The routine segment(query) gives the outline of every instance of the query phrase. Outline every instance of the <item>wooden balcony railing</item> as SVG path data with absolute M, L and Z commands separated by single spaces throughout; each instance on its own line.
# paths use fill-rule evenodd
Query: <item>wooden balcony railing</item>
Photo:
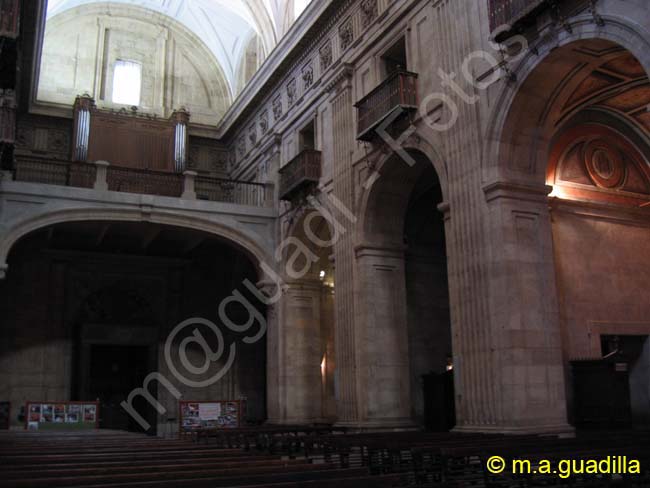
M 502 42 L 509 37 L 524 30 L 528 25 L 532 25 L 540 13 L 547 8 L 554 7 L 554 15 L 567 16 L 589 6 L 589 0 L 537 0 L 488 0 L 490 29 L 493 38 L 498 42 Z
M 507 25 L 512 26 L 518 21 L 534 10 L 547 0 L 489 0 L 489 9 L 490 29 L 492 33 L 498 27 Z
M 140 169 L 111 166 L 107 167 L 107 176 L 108 190 L 113 191 L 174 197 L 180 197 L 183 191 L 183 175 L 174 173 L 153 171 Z
M 401 70 L 395 72 L 369 93 L 355 104 L 358 111 L 358 121 L 357 140 L 373 140 L 373 130 L 394 111 L 399 108 L 410 110 L 417 109 L 418 101 L 417 80 L 418 74 Z
M 197 199 L 260 207 L 266 206 L 267 200 L 267 188 L 265 184 L 249 182 L 208 177 L 202 176 L 198 176 L 195 181 L 195 190 Z
M 261 207 L 266 206 L 273 191 L 264 184 L 199 176 L 190 172 L 182 174 L 113 166 L 106 163 L 90 163 L 52 160 L 43 158 L 21 157 L 16 162 L 14 172 L 14 180 L 19 181 L 72 187 L 106 189 L 113 191 L 191 199 L 196 199 Z M 187 192 L 189 186 L 194 190 Z M 191 178 L 192 185 L 187 185 Z
M 30 182 L 64 186 L 70 186 L 84 188 L 92 188 L 96 178 L 96 166 L 92 164 L 64 161 L 58 161 L 36 158 L 21 158 L 16 163 L 14 175 L 14 180 L 19 181 Z
M 321 175 L 321 152 L 314 150 L 303 150 L 287 164 L 280 169 L 280 199 L 285 200 L 291 200 L 295 193 L 304 187 L 310 185 L 317 185 Z
M 19 33 L 20 6 L 21 4 L 20 0 L 0 0 L 0 37 L 16 39 L 18 37 Z

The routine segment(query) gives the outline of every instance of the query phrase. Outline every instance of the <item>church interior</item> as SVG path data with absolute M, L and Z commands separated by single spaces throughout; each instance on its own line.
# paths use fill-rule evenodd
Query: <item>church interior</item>
M 338 487 L 506 488 L 523 487 L 646 488 L 650 486 L 650 37 L 650 11 L 642 0 L 0 0 L 0 487 Z

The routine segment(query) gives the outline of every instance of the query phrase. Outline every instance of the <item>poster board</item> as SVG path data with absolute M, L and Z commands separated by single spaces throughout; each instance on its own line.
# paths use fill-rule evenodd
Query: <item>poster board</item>
M 8 430 L 10 426 L 11 404 L 12 403 L 5 401 L 0 402 L 0 430 Z
M 25 429 L 34 431 L 39 430 L 51 431 L 52 430 L 78 430 L 97 429 L 99 425 L 99 402 L 27 402 L 25 413 L 26 411 Z
M 241 402 L 237 400 L 226 400 L 222 401 L 179 401 L 179 428 L 181 433 L 186 432 L 190 432 L 201 429 L 222 428 L 235 428 L 240 427 L 241 421 Z

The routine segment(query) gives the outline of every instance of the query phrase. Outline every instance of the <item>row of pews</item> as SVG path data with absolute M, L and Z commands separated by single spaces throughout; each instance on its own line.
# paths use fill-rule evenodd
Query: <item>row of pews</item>
M 0 487 L 177 487 L 181 488 L 218 487 L 334 488 L 361 487 L 482 488 L 500 488 L 556 486 L 600 488 L 611 487 L 650 488 L 650 431 L 629 431 L 582 433 L 572 438 L 533 435 L 513 436 L 490 434 L 431 433 L 410 431 L 354 434 L 324 426 L 269 426 L 226 430 L 205 430 L 177 439 L 161 439 L 138 434 L 110 431 L 63 433 L 10 432 L 0 433 Z M 490 474 L 486 468 L 487 458 L 500 455 L 509 467 L 512 459 L 528 459 L 534 468 L 542 458 L 556 463 L 562 460 L 604 459 L 608 456 L 625 456 L 641 461 L 641 473 L 625 475 L 598 475 L 578 473 L 564 479 L 556 474 L 512 474 L 508 468 L 501 474 Z

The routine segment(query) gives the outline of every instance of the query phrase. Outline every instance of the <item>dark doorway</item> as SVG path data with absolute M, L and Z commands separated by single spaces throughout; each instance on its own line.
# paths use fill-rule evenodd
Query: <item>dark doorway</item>
M 650 340 L 648 336 L 626 335 L 614 336 L 605 334 L 601 339 L 602 352 L 604 357 L 613 356 L 618 356 L 621 362 L 626 364 L 631 422 L 634 426 L 650 426 Z
M 431 431 L 443 432 L 451 430 L 455 425 L 456 421 L 455 416 L 455 408 L 454 387 L 453 370 L 449 370 L 442 373 L 431 373 L 423 376 L 424 418 L 424 425 L 426 430 Z
M 144 431 L 139 425 L 121 406 L 121 402 L 126 400 L 133 389 L 142 387 L 144 379 L 149 371 L 149 347 L 145 346 L 117 345 L 96 345 L 91 345 L 88 390 L 90 399 L 98 399 L 100 403 L 100 428 L 135 431 Z M 147 412 L 144 416 L 153 426 L 155 417 L 152 406 L 141 396 L 137 396 L 134 400 L 134 408 L 139 412 Z

